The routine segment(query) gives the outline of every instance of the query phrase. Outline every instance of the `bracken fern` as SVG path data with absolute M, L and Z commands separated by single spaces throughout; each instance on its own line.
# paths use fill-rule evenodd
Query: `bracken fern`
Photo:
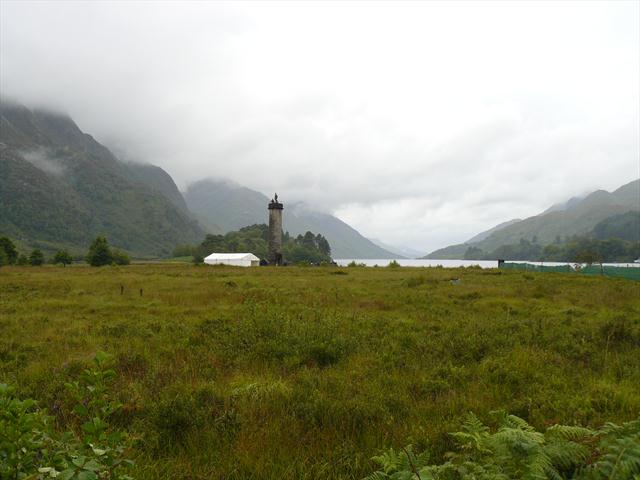
M 416 455 L 410 445 L 399 451 L 392 449 L 372 459 L 382 468 L 365 478 L 369 480 L 391 479 L 396 480 L 493 480 L 521 479 L 528 480 L 605 480 L 630 480 L 640 478 L 640 419 L 622 425 L 608 424 L 596 431 L 578 426 L 554 425 L 542 433 L 537 431 L 522 418 L 497 411 L 498 428 L 493 432 L 470 412 L 460 432 L 450 433 L 457 443 L 457 451 L 447 454 L 447 461 L 438 465 L 428 465 L 428 451 Z

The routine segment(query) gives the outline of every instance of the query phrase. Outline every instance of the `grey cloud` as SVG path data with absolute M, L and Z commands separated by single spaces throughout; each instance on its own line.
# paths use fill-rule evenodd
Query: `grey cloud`
M 6 0 L 0 3 L 0 92 L 30 104 L 44 104 L 67 111 L 85 131 L 132 158 L 164 167 L 183 189 L 188 183 L 210 176 L 225 177 L 266 193 L 277 191 L 290 202 L 300 201 L 335 213 L 368 236 L 427 250 L 462 240 L 507 219 L 535 214 L 556 202 L 596 188 L 612 189 L 638 176 L 640 82 L 637 49 L 640 9 L 637 3 L 507 4 L 458 4 L 436 8 L 429 3 L 264 4 L 260 3 L 78 2 L 35 3 Z
M 30 150 L 21 152 L 22 157 L 37 168 L 48 174 L 56 176 L 61 176 L 64 174 L 65 170 L 64 166 L 49 152 L 43 148 L 37 148 L 39 149 Z

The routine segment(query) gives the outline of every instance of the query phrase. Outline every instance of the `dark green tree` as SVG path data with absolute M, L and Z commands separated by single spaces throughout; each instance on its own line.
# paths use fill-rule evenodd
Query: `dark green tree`
M 3 250 L 5 249 L 0 249 L 0 266 L 7 265 L 8 263 L 8 259 L 5 251 Z
M 29 264 L 29 260 L 27 256 L 24 254 L 20 254 L 18 258 L 17 263 L 19 265 L 24 266 Z
M 101 266 L 113 264 L 113 255 L 109 247 L 107 240 L 104 236 L 98 236 L 92 243 L 89 249 L 86 259 L 89 264 L 93 266 Z
M 585 263 L 589 265 L 601 262 L 601 257 L 596 251 L 590 250 L 581 250 L 574 256 L 573 261 L 580 263 Z
M 175 247 L 172 253 L 172 257 L 179 257 L 192 256 L 194 252 L 195 248 L 194 246 L 184 244 L 186 245 L 179 245 Z
M 327 256 L 331 256 L 331 248 L 329 243 L 326 238 L 321 235 L 322 234 L 317 234 L 316 237 L 316 242 L 318 250 L 323 254 Z
M 191 251 L 194 258 L 194 263 L 201 263 L 203 258 L 214 252 L 250 252 L 263 259 L 267 256 L 269 230 L 266 224 L 254 224 L 223 235 L 217 235 L 209 234 L 199 246 L 193 247 Z M 328 241 L 321 235 L 308 232 L 293 239 L 286 231 L 283 235 L 283 255 L 286 261 L 292 263 L 312 263 L 317 264 L 331 262 L 331 248 Z M 181 246 L 177 253 L 189 252 L 188 247 Z
M 0 248 L 4 251 L 6 258 L 6 264 L 15 264 L 18 257 L 18 253 L 16 249 L 15 245 L 8 237 L 4 236 L 0 238 Z
M 38 249 L 34 249 L 31 253 L 29 257 L 29 263 L 33 266 L 40 266 L 44 264 L 44 256 L 42 252 Z
M 66 265 L 71 264 L 72 262 L 72 258 L 68 251 L 64 250 L 60 250 L 55 253 L 53 260 L 53 264 L 61 264 L 66 267 Z
M 312 232 L 308 231 L 307 231 L 302 239 L 302 246 L 308 249 L 316 249 L 316 246 L 315 237 Z

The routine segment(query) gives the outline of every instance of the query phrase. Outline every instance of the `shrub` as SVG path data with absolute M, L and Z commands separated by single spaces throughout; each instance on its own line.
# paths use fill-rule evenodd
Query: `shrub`
M 53 262 L 55 264 L 61 264 L 65 266 L 72 263 L 72 258 L 69 253 L 65 250 L 60 250 L 54 255 Z
M 174 249 L 172 253 L 172 257 L 180 257 L 193 256 L 197 249 L 197 247 L 190 245 L 179 245 L 174 248 Z
M 367 266 L 363 263 L 358 263 L 354 260 L 347 265 L 347 267 L 364 267 Z
M 84 371 L 78 381 L 66 385 L 74 401 L 73 416 L 81 425 L 81 437 L 73 431 L 60 433 L 54 427 L 53 419 L 37 406 L 37 401 L 30 399 L 22 400 L 15 395 L 15 389 L 0 383 L 0 478 L 27 478 L 38 479 L 51 478 L 96 480 L 100 478 L 119 480 L 129 479 L 126 473 L 132 462 L 126 459 L 126 453 L 133 440 L 123 432 L 111 428 L 107 421 L 121 406 L 111 398 L 107 386 L 116 373 L 106 367 L 111 357 L 101 351 L 94 358 L 95 367 Z
M 18 254 L 14 243 L 7 237 L 3 236 L 4 237 L 0 237 L 0 251 L 4 252 L 4 257 L 7 264 L 15 264 L 18 258 Z
M 101 266 L 113 264 L 113 255 L 109 247 L 107 240 L 104 236 L 98 236 L 92 243 L 86 257 L 87 262 L 92 266 Z
M 195 427 L 201 424 L 203 418 L 199 407 L 196 401 L 186 389 L 172 389 L 165 397 L 158 400 L 151 412 L 150 418 L 158 436 L 158 448 L 168 448 L 183 442 L 189 432 Z
M 44 264 L 44 256 L 42 252 L 38 249 L 34 249 L 31 253 L 29 257 L 29 263 L 33 266 L 40 266 Z
M 387 267 L 392 268 L 397 268 L 401 266 L 396 260 L 392 260 L 387 266 Z
M 113 262 L 117 265 L 129 265 L 130 263 L 130 259 L 128 255 L 124 252 L 119 250 L 113 250 L 112 254 Z
M 410 288 L 414 288 L 421 285 L 425 283 L 425 281 L 426 281 L 424 276 L 420 275 L 420 276 L 410 278 L 406 280 L 406 286 Z
M 29 264 L 29 260 L 27 256 L 23 254 L 20 254 L 17 260 L 17 264 L 21 266 L 24 266 Z

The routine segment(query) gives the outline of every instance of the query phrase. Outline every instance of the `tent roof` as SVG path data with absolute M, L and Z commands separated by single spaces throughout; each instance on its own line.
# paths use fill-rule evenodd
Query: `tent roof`
M 259 261 L 260 259 L 256 256 L 251 253 L 217 253 L 213 252 L 204 259 L 207 260 L 246 260 Z

